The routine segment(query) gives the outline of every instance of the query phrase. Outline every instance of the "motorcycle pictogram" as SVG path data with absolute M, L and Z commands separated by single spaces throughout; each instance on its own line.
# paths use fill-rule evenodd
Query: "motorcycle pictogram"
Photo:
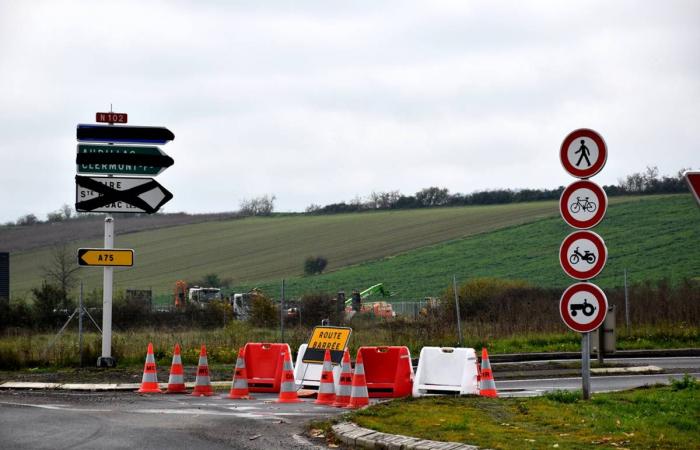
M 588 250 L 586 250 L 582 255 L 579 251 L 579 247 L 576 247 L 573 253 L 570 257 L 571 264 L 577 264 L 581 259 L 589 264 L 594 264 L 596 260 L 596 255 Z
M 597 308 L 593 305 L 587 302 L 587 298 L 583 300 L 585 301 L 581 304 L 570 304 L 571 316 L 577 316 L 577 311 L 581 311 L 585 316 L 589 317 L 594 314 L 594 313 Z
M 594 213 L 597 208 L 596 203 L 589 200 L 589 197 L 585 197 L 582 201 L 581 197 L 576 197 L 576 202 L 571 203 L 570 208 L 571 212 L 575 214 L 582 210 L 586 212 Z

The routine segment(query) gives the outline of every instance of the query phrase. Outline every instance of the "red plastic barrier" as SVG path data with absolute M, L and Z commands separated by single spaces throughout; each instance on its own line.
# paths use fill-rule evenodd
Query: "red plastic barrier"
M 291 351 L 289 345 L 285 343 L 247 343 L 244 350 L 245 356 L 245 362 L 248 378 L 248 386 L 250 392 L 265 392 L 278 393 L 280 389 L 284 360 L 282 356 L 284 352 L 288 352 L 291 358 Z
M 404 346 L 390 346 L 388 347 L 362 347 L 357 351 L 362 355 L 369 398 L 397 398 L 411 395 L 414 376 L 409 349 Z

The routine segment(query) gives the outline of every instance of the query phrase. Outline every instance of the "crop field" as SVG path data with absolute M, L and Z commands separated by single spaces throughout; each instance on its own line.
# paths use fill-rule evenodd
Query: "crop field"
M 334 292 L 341 287 L 345 289 L 362 288 L 381 282 L 400 299 L 416 299 L 429 295 L 440 295 L 451 283 L 454 274 L 460 282 L 472 277 L 494 277 L 524 280 L 535 285 L 547 287 L 566 287 L 572 280 L 565 275 L 558 262 L 558 250 L 562 240 L 572 229 L 557 216 L 525 224 L 444 243 L 376 261 L 369 262 L 319 276 L 294 278 L 288 281 L 288 292 L 292 296 L 314 291 Z M 685 277 L 692 278 L 700 277 L 700 211 L 690 195 L 675 195 L 663 197 L 643 197 L 612 205 L 603 221 L 595 230 L 605 240 L 609 253 L 608 264 L 595 282 L 603 287 L 623 286 L 623 270 L 628 269 L 628 283 L 635 283 L 667 277 L 674 283 Z M 261 284 L 262 289 L 276 294 L 279 290 L 279 283 Z
M 327 270 L 331 271 L 350 265 L 391 256 L 414 249 L 529 222 L 558 214 L 556 202 L 534 202 L 518 204 L 360 213 L 319 216 L 292 215 L 215 221 L 119 235 L 119 217 L 116 221 L 115 247 L 135 249 L 135 267 L 126 269 L 115 269 L 115 285 L 116 289 L 135 288 L 150 288 L 159 293 L 171 292 L 177 279 L 193 280 L 214 272 L 222 278 L 231 278 L 236 286 L 299 276 L 303 273 L 303 261 L 308 256 L 325 256 L 329 262 Z M 30 289 L 41 285 L 42 269 L 50 261 L 50 250 L 45 246 L 41 249 L 13 252 L 11 256 L 12 296 L 27 296 Z M 98 268 L 82 268 L 80 274 L 87 290 L 101 287 L 102 271 Z M 94 239 L 72 241 L 68 248 L 102 247 L 102 239 Z M 100 233 L 103 224 L 94 223 Z

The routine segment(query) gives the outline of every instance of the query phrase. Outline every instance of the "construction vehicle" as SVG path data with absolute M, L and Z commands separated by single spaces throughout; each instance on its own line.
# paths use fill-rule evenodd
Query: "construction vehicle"
M 188 289 L 187 283 L 182 280 L 177 280 L 175 285 L 174 296 L 175 308 L 182 308 L 189 304 L 194 304 L 203 307 L 212 301 L 218 300 L 222 300 L 221 289 L 210 287 L 203 287 L 195 286 Z
M 370 302 L 371 298 L 379 295 L 385 298 L 390 297 L 392 294 L 385 289 L 382 283 L 380 283 L 370 287 L 359 293 L 355 292 L 349 298 L 345 300 L 346 312 L 346 317 L 351 318 L 356 313 L 372 313 L 377 317 L 392 318 L 396 316 L 391 304 L 385 301 L 380 301 Z M 357 298 L 359 295 L 359 305 L 353 306 L 353 295 L 357 304 Z M 355 310 L 359 306 L 359 311 Z

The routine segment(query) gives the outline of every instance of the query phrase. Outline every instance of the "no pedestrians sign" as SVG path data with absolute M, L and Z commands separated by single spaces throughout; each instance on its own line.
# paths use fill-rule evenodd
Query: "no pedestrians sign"
M 601 135 L 595 131 L 590 129 L 582 128 L 571 132 L 564 140 L 561 145 L 560 152 L 560 159 L 563 166 L 568 173 L 575 177 L 583 179 L 589 178 L 601 171 L 607 161 L 607 147 L 605 142 Z

